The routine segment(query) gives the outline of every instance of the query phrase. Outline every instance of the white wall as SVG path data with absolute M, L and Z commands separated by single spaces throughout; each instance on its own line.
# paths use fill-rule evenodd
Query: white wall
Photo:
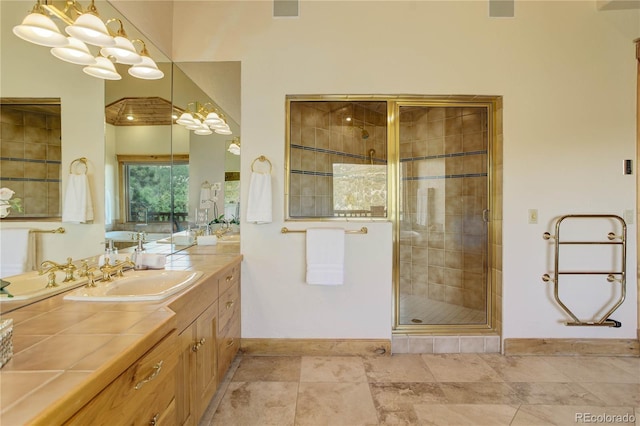
M 550 270 L 548 247 L 541 237 L 556 216 L 569 213 L 617 213 L 636 208 L 635 176 L 622 176 L 622 160 L 635 157 L 635 65 L 633 40 L 640 35 L 639 10 L 598 11 L 593 1 L 517 1 L 515 19 L 489 19 L 487 1 L 349 2 L 302 1 L 298 19 L 272 19 L 271 2 L 215 2 L 182 2 L 174 11 L 174 61 L 242 61 L 242 189 L 245 206 L 250 162 L 264 153 L 273 162 L 274 224 L 265 225 L 242 224 L 243 278 L 243 337 L 389 337 L 391 333 L 391 236 L 389 224 L 369 224 L 371 235 L 347 238 L 347 284 L 340 288 L 315 288 L 303 284 L 304 246 L 303 237 L 279 234 L 284 212 L 284 99 L 287 94 L 480 94 L 504 96 L 504 182 L 503 317 L 504 337 L 635 337 L 637 325 L 636 224 L 629 225 L 628 299 L 615 316 L 624 326 L 618 329 L 566 327 L 558 322 L 565 318 L 550 300 L 540 276 Z M 527 224 L 527 209 L 539 209 L 539 224 Z M 303 229 L 314 223 L 296 223 L 286 225 Z M 584 258 L 585 268 L 594 259 Z
M 88 161 L 88 172 L 95 217 L 93 224 L 72 224 L 56 222 L 15 222 L 8 220 L 0 221 L 0 227 L 7 228 L 53 229 L 63 225 L 66 230 L 66 234 L 43 234 L 38 236 L 39 260 L 52 260 L 61 262 L 70 256 L 75 259 L 86 257 L 92 253 L 98 254 L 103 250 L 100 241 L 104 241 L 104 212 L 103 208 L 104 190 L 104 110 L 104 81 L 85 75 L 80 66 L 62 62 L 49 54 L 48 48 L 26 42 L 13 35 L 12 28 L 21 22 L 34 3 L 23 1 L 6 1 L 2 0 L 1 31 L 0 93 L 1 97 L 61 97 L 62 141 L 62 190 L 66 187 L 69 164 L 78 157 L 86 157 Z

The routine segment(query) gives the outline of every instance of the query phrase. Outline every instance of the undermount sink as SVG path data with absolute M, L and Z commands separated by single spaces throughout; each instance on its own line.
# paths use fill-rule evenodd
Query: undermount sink
M 200 271 L 156 270 L 146 270 L 138 271 L 130 270 L 124 272 L 124 276 L 115 278 L 110 282 L 96 282 L 96 287 L 83 287 L 71 292 L 63 298 L 67 300 L 86 301 L 155 301 L 162 300 L 192 285 L 204 274 Z
M 87 278 L 78 278 L 74 281 L 67 282 L 63 282 L 67 273 L 63 271 L 55 271 L 57 287 L 46 288 L 48 281 L 48 274 L 41 275 L 36 271 L 26 273 L 4 278 L 2 279 L 10 283 L 4 290 L 8 292 L 12 297 L 6 294 L 0 294 L 0 302 L 21 301 L 33 301 L 54 295 L 71 289 L 87 282 Z

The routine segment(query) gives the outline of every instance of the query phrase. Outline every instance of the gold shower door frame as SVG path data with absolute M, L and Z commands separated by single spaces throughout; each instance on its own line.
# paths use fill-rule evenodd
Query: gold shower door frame
M 489 96 L 453 96 L 447 97 L 423 96 L 408 96 L 389 99 L 388 105 L 389 177 L 390 201 L 389 211 L 393 226 L 393 334 L 413 335 L 494 334 L 498 331 L 496 309 L 496 280 L 492 278 L 492 271 L 496 262 L 493 238 L 496 235 L 493 209 L 498 205 L 494 202 L 493 167 L 493 146 L 497 136 L 496 129 L 497 111 L 501 98 Z M 486 243 L 485 317 L 483 322 L 460 324 L 401 324 L 400 307 L 400 265 L 401 191 L 402 168 L 400 161 L 400 111 L 402 107 L 431 107 L 486 108 L 487 127 L 486 202 Z

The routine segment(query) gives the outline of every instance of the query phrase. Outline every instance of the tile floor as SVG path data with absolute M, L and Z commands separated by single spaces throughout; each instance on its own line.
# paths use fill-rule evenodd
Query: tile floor
M 532 425 L 626 424 L 640 426 L 640 358 L 620 357 L 507 357 L 497 354 L 401 354 L 379 357 L 341 356 L 238 356 L 203 419 L 199 425 L 242 425 L 251 426 L 274 425 L 320 425 L 343 426 L 368 425 Z

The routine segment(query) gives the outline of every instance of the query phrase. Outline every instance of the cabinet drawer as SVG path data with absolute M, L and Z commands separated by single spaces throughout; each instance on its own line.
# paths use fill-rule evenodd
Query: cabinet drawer
M 241 337 L 241 330 L 240 317 L 236 316 L 226 327 L 218 338 L 218 377 L 221 382 L 239 349 Z
M 222 331 L 235 316 L 240 316 L 240 287 L 238 281 L 221 295 L 218 301 L 219 304 L 218 309 L 219 320 L 218 325 L 218 333 L 222 335 Z
M 219 294 L 222 294 L 235 284 L 239 282 L 240 278 L 240 264 L 235 264 L 230 267 L 219 273 L 219 279 L 218 283 L 219 290 Z
M 174 401 L 176 385 L 175 369 L 178 361 L 178 349 L 176 333 L 172 332 L 133 364 L 72 417 L 66 424 L 88 425 L 141 424 L 148 424 L 155 418 L 163 418 L 165 424 L 175 423 L 175 409 L 171 410 L 171 405 Z M 174 419 L 169 418 L 173 415 Z

